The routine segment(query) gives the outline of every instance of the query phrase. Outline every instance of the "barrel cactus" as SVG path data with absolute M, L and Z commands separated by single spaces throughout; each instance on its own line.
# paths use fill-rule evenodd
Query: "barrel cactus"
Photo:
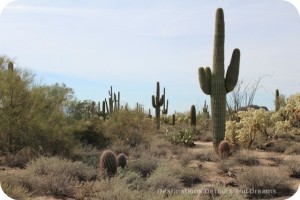
M 218 150 L 218 154 L 220 158 L 225 158 L 229 156 L 230 150 L 230 146 L 228 141 L 224 140 L 219 144 Z
M 208 67 L 204 68 L 200 67 L 198 71 L 199 77 L 200 86 L 203 92 L 211 97 L 211 111 L 213 130 L 213 140 L 214 148 L 216 151 L 221 141 L 224 140 L 225 132 L 226 101 L 226 94 L 232 91 L 237 83 L 239 73 L 240 53 L 240 49 L 234 49 L 232 56 L 231 61 L 227 70 L 226 76 L 224 78 L 224 45 L 225 35 L 224 14 L 222 8 L 218 8 L 216 12 L 215 31 L 214 43 L 213 64 L 212 70 Z
M 118 155 L 117 158 L 117 162 L 118 166 L 122 168 L 123 169 L 124 169 L 127 163 L 127 161 L 126 156 L 122 153 Z
M 100 165 L 99 163 L 100 175 L 103 177 L 107 177 L 105 176 L 111 177 L 115 175 L 117 171 L 117 160 L 116 156 L 114 152 L 110 150 L 105 150 L 102 154 L 100 158 Z

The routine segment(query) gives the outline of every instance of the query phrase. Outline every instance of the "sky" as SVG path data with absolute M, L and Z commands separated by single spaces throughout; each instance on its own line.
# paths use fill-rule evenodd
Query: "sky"
M 108 91 L 112 85 L 114 92 L 121 91 L 121 104 L 128 102 L 132 108 L 138 102 L 144 106 L 145 110 L 150 109 L 154 112 L 151 102 L 151 96 L 156 94 L 156 81 L 160 82 L 161 92 L 166 87 L 166 97 L 169 101 L 169 114 L 188 111 L 193 103 L 199 111 L 202 107 L 205 101 L 209 102 L 210 97 L 204 94 L 200 88 L 198 77 L 198 67 L 212 66 L 215 12 L 218 7 L 223 8 L 225 17 L 225 68 L 227 68 L 234 48 L 239 48 L 241 52 L 240 69 L 239 79 L 249 82 L 254 82 L 260 77 L 264 76 L 260 83 L 260 87 L 255 96 L 254 104 L 267 106 L 270 110 L 274 109 L 275 90 L 279 89 L 280 93 L 286 96 L 300 92 L 300 18 L 297 10 L 291 3 L 281 0 L 251 0 L 246 1 L 234 0 L 97 0 L 16 0 L 5 7 L 0 16 L 0 55 L 5 55 L 15 60 L 17 66 L 30 69 L 36 76 L 37 83 L 46 84 L 63 83 L 74 89 L 76 97 L 80 100 L 90 99 L 97 102 L 108 98 Z

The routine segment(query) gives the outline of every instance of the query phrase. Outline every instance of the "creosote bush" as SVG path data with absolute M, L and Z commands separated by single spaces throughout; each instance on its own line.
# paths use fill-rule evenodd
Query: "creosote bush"
M 97 175 L 95 169 L 84 164 L 84 163 L 77 161 L 73 162 L 69 160 L 64 159 L 57 157 L 40 157 L 35 160 L 31 161 L 27 166 L 25 171 L 18 175 L 21 181 L 21 185 L 25 187 L 29 191 L 34 193 L 38 195 L 50 195 L 56 197 L 74 197 L 74 187 L 81 181 L 90 181 L 95 180 Z
M 294 192 L 287 183 L 287 173 L 282 172 L 275 168 L 265 167 L 254 167 L 238 176 L 238 183 L 241 189 L 246 189 L 255 191 L 257 192 L 248 193 L 247 198 L 251 198 L 261 199 L 278 197 L 283 196 L 291 196 Z

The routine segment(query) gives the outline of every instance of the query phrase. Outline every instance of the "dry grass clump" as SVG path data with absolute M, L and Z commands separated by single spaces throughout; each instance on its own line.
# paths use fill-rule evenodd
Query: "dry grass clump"
M 213 150 L 204 150 L 206 151 L 202 151 L 199 153 L 195 153 L 194 156 L 195 160 L 203 162 L 211 162 L 219 160 L 218 156 L 216 154 Z
M 157 168 L 146 181 L 146 185 L 150 188 L 151 191 L 158 191 L 158 190 L 162 191 L 166 191 L 167 194 L 176 194 L 179 190 L 183 189 L 183 185 L 180 182 L 179 175 L 180 177 L 180 168 L 175 165 L 172 163 L 165 162 L 158 166 Z
M 300 178 L 300 161 L 298 160 L 288 160 L 284 162 L 284 165 L 290 177 L 295 178 Z
M 217 164 L 218 174 L 224 175 L 228 175 L 228 174 L 232 173 L 232 166 L 235 164 L 230 160 L 220 160 Z
M 282 172 L 275 168 L 265 167 L 254 167 L 238 176 L 238 183 L 240 187 L 244 192 L 247 196 L 247 198 L 255 198 L 260 199 L 267 198 L 271 198 L 283 196 L 287 196 L 293 194 L 292 190 L 287 183 L 287 178 L 288 178 L 287 174 Z
M 238 163 L 244 165 L 251 166 L 255 165 L 259 165 L 259 160 L 257 156 L 253 155 L 253 152 L 250 150 L 243 150 L 245 149 L 238 151 L 237 152 L 234 156 L 233 159 Z
M 95 187 L 96 187 L 95 198 L 91 198 L 94 200 L 105 200 L 109 199 L 118 200 L 122 200 L 126 199 L 131 200 L 137 199 L 138 200 L 142 200 L 143 198 L 143 193 L 139 191 L 129 189 L 127 184 L 119 178 L 118 177 L 114 177 L 109 180 L 107 179 L 96 182 Z
M 196 200 L 206 200 L 215 199 L 219 197 L 221 192 L 220 191 L 220 190 L 213 185 L 205 185 L 202 189 L 198 194 L 196 198 Z
M 122 171 L 125 172 L 119 175 L 121 176 L 119 176 L 127 185 L 129 189 L 134 190 L 140 190 L 145 189 L 145 178 L 142 178 L 140 174 L 134 171 Z
M 25 199 L 32 195 L 30 194 L 28 189 L 24 186 L 23 187 L 22 181 L 20 178 L 10 175 L 5 175 L 7 176 L 2 176 L 0 177 L 1 181 L 1 187 L 4 192 L 10 197 L 14 199 Z
M 128 162 L 128 169 L 136 172 L 140 174 L 141 174 L 141 176 L 145 178 L 146 177 L 150 175 L 157 167 L 158 166 L 158 162 L 156 158 L 153 157 L 148 155 L 144 155 L 137 159 L 130 162 Z
M 186 152 L 183 152 L 179 157 L 178 155 L 178 159 L 181 165 L 184 166 L 188 165 L 192 160 L 195 160 L 195 154 L 185 151 Z
M 290 145 L 285 149 L 284 153 L 290 155 L 300 155 L 300 147 L 299 143 L 295 143 L 291 145 Z

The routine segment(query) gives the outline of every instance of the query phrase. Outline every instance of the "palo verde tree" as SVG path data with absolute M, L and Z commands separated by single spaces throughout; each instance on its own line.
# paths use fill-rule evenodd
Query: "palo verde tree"
M 0 57 L 0 152 L 3 154 L 14 154 L 24 148 L 30 148 L 42 153 L 59 154 L 66 154 L 74 145 L 71 135 L 72 123 L 66 115 L 66 111 L 69 106 L 69 102 L 73 96 L 72 90 L 63 84 L 55 84 L 50 86 L 44 85 L 38 85 L 34 83 L 34 75 L 29 71 L 15 67 L 14 63 L 8 58 L 4 57 Z

